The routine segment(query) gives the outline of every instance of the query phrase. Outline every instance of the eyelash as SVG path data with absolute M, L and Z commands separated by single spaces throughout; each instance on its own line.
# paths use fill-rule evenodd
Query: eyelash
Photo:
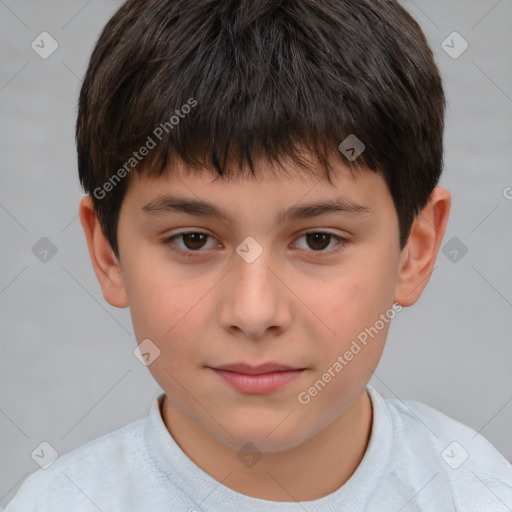
M 166 238 L 162 241 L 164 245 L 168 246 L 170 250 L 178 254 L 187 258 L 199 257 L 200 253 L 207 252 L 203 250 L 195 250 L 197 251 L 189 250 L 177 249 L 174 240 L 189 234 L 201 234 L 208 237 L 207 241 L 213 237 L 207 233 L 200 231 L 183 231 Z M 323 234 L 335 239 L 339 242 L 334 249 L 314 251 L 306 251 L 319 255 L 314 257 L 321 257 L 324 255 L 331 255 L 341 250 L 349 241 L 345 238 L 328 232 L 320 231 L 302 231 L 300 234 L 299 239 L 306 235 L 315 234 Z

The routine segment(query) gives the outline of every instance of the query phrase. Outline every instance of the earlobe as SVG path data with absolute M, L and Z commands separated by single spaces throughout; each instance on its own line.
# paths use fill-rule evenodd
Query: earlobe
M 92 198 L 87 194 L 80 202 L 79 210 L 80 214 L 80 220 L 86 237 L 89 253 L 94 270 L 100 285 L 102 289 L 105 300 L 115 307 L 123 308 L 128 306 L 126 294 L 119 261 L 103 233 L 102 229 L 93 206 Z
M 442 187 L 436 187 L 429 202 L 414 220 L 406 247 L 402 251 L 397 285 L 395 292 L 395 301 L 403 306 L 409 306 L 415 303 L 419 298 L 431 276 L 447 225 L 451 202 L 450 192 Z

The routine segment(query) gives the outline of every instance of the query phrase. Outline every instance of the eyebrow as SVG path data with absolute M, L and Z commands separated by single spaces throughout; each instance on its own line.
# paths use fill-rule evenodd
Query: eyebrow
M 232 222 L 234 218 L 223 208 L 206 201 L 174 196 L 164 196 L 146 204 L 141 208 L 145 213 L 151 216 L 158 215 L 169 215 L 182 213 L 194 216 L 216 218 L 226 222 Z M 369 213 L 372 210 L 368 206 L 360 205 L 345 197 L 340 197 L 332 199 L 314 202 L 299 206 L 294 206 L 287 210 L 281 210 L 277 215 L 275 219 L 275 224 L 299 219 L 310 218 L 334 212 L 353 214 Z

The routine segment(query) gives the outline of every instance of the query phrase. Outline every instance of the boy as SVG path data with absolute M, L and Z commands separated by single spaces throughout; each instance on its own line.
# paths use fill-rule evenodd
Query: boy
M 392 317 L 418 300 L 431 274 L 448 220 L 451 195 L 437 184 L 442 170 L 444 97 L 440 76 L 420 27 L 396 2 L 385 0 L 272 1 L 268 0 L 128 0 L 110 20 L 96 45 L 80 95 L 77 134 L 80 179 L 88 195 L 80 203 L 80 214 L 92 263 L 107 302 L 117 307 L 129 307 L 141 356 L 164 392 L 156 399 L 148 416 L 59 457 L 51 466 L 30 476 L 9 505 L 7 511 L 331 511 L 503 511 L 512 509 L 512 467 L 481 435 L 423 404 L 383 399 L 368 382 L 380 359 Z

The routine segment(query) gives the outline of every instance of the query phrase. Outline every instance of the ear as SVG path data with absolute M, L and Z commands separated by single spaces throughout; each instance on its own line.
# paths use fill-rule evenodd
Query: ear
M 403 306 L 409 306 L 415 303 L 419 298 L 430 278 L 447 225 L 451 203 L 451 196 L 447 189 L 440 187 L 436 187 L 433 192 L 430 201 L 414 220 L 406 247 L 402 251 L 400 259 L 400 266 L 398 280 L 395 292 L 395 302 Z
M 80 202 L 79 210 L 80 220 L 86 236 L 90 258 L 96 275 L 103 292 L 103 296 L 107 302 L 116 307 L 123 308 L 128 306 L 123 279 L 122 280 L 121 266 L 108 241 L 104 235 L 93 205 L 92 199 L 88 194 Z

